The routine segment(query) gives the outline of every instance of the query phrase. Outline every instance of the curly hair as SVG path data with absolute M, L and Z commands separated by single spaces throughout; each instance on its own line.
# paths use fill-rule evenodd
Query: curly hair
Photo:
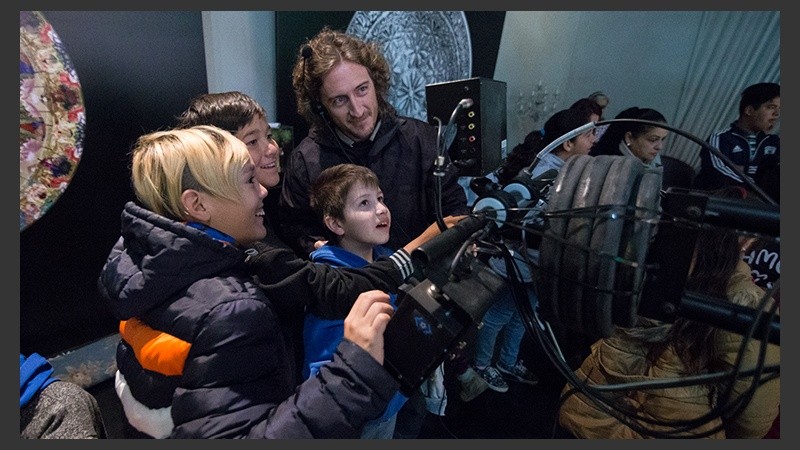
M 348 61 L 365 66 L 375 87 L 380 114 L 396 115 L 396 110 L 387 100 L 391 74 L 389 65 L 378 43 L 365 41 L 344 32 L 333 30 L 326 26 L 314 37 L 300 47 L 292 73 L 292 80 L 297 106 L 297 112 L 313 126 L 324 126 L 324 119 L 319 112 L 322 107 L 320 93 L 325 76 L 340 62 Z

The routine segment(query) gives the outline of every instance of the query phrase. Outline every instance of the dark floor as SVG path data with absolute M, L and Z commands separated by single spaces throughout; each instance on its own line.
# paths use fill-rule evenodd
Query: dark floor
M 444 439 L 496 439 L 500 438 L 517 439 L 546 439 L 553 438 L 556 406 L 560 392 L 564 385 L 565 381 L 550 364 L 544 355 L 536 352 L 531 341 L 526 336 L 520 355 L 526 366 L 540 378 L 539 384 L 535 386 L 509 381 L 509 390 L 502 394 L 489 389 L 470 402 L 463 402 L 460 397 L 460 383 L 455 377 L 455 372 L 445 367 L 446 372 L 445 383 L 448 394 L 448 405 L 444 416 L 429 414 L 419 438 Z
M 486 439 L 490 438 L 527 439 L 553 439 L 556 402 L 565 381 L 527 333 L 521 347 L 520 356 L 528 367 L 541 379 L 536 387 L 509 381 L 510 390 L 502 394 L 488 389 L 474 400 L 465 403 L 460 398 L 460 384 L 447 362 L 445 366 L 445 384 L 448 395 L 447 406 L 444 417 L 429 413 L 418 438 L 422 439 Z M 124 432 L 123 413 L 111 379 L 88 389 L 95 396 L 100 404 L 109 438 L 132 437 Z

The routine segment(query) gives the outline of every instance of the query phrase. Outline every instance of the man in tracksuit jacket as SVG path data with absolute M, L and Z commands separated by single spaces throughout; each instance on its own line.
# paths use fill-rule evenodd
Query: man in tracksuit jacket
M 769 133 L 775 126 L 780 116 L 780 86 L 775 83 L 759 83 L 750 86 L 743 91 L 739 107 L 739 117 L 726 128 L 712 134 L 706 141 L 712 146 L 720 150 L 732 163 L 752 180 L 758 179 L 760 168 L 776 164 L 780 157 L 780 135 Z M 706 148 L 700 150 L 701 167 L 694 183 L 695 189 L 712 190 L 731 185 L 747 186 L 746 181 L 720 158 Z

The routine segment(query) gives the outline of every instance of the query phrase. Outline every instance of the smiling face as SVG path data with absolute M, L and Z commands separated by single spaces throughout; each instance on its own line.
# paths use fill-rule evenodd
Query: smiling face
M 329 229 L 339 237 L 339 246 L 359 255 L 371 255 L 367 260 L 371 260 L 372 248 L 377 245 L 382 245 L 388 242 L 391 224 L 391 215 L 389 209 L 384 203 L 384 197 L 380 188 L 368 186 L 359 181 L 353 184 L 346 197 L 343 214 L 344 219 L 338 219 L 327 216 L 325 222 Z
M 375 88 L 366 67 L 350 61 L 344 60 L 335 65 L 324 78 L 320 93 L 321 100 L 335 125 L 350 138 L 357 142 L 367 140 L 373 132 L 378 119 L 379 109 Z
M 266 188 L 270 188 L 275 186 L 280 182 L 279 165 L 280 148 L 277 142 L 273 139 L 271 129 L 265 118 L 261 117 L 254 117 L 248 124 L 240 128 L 234 135 L 243 142 L 245 143 L 255 167 L 255 177 L 258 182 Z
M 239 200 L 235 201 L 219 197 L 203 192 L 198 192 L 202 203 L 208 211 L 208 216 L 206 224 L 234 238 L 239 245 L 246 246 L 264 238 L 267 232 L 264 223 L 263 199 L 267 196 L 267 189 L 258 182 L 255 177 L 257 171 L 252 162 L 248 162 L 242 169 L 239 179 L 241 196 Z
M 657 127 L 650 127 L 643 133 L 635 136 L 630 132 L 625 133 L 624 140 L 625 143 L 634 155 L 647 164 L 651 162 L 656 157 L 663 147 L 666 138 L 668 134 L 668 130 Z

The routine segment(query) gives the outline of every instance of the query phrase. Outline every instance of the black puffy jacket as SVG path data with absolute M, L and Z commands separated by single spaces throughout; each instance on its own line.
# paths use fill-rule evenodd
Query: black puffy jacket
M 252 281 L 245 264 L 245 251 L 212 239 L 202 232 L 128 203 L 122 214 L 122 236 L 112 250 L 98 280 L 99 288 L 120 320 L 137 317 L 151 327 L 190 343 L 182 374 L 168 377 L 141 368 L 131 348 L 122 343 L 118 350 L 118 366 L 138 401 L 150 407 L 157 407 L 158 396 L 171 391 L 171 414 L 175 425 L 171 438 L 357 438 L 366 420 L 379 416 L 399 387 L 390 374 L 364 350 L 349 341 L 340 344 L 332 362 L 316 376 L 296 386 L 292 361 L 274 305 Z

